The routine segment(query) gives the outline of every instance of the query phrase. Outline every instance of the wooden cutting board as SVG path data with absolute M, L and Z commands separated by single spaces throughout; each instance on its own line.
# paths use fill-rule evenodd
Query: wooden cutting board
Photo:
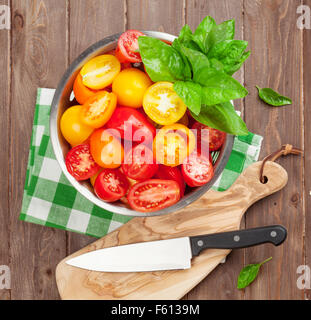
M 181 270 L 135 273 L 109 273 L 88 271 L 67 265 L 64 261 L 87 252 L 107 247 L 139 242 L 230 231 L 239 229 L 242 216 L 253 203 L 283 188 L 287 182 L 287 172 L 279 165 L 273 162 L 267 162 L 264 173 L 268 180 L 266 184 L 262 184 L 259 180 L 260 161 L 249 166 L 226 192 L 209 191 L 197 201 L 180 211 L 163 216 L 133 219 L 113 232 L 82 249 L 61 261 L 56 270 L 56 279 L 61 299 L 83 299 L 110 300 L 114 299 L 161 300 L 180 299 L 201 281 L 229 254 L 231 250 L 206 250 L 192 260 L 192 268 L 187 270 Z

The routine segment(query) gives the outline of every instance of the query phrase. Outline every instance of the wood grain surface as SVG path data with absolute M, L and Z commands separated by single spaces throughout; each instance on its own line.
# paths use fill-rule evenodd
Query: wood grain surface
M 310 157 L 311 135 L 309 127 L 311 98 L 310 86 L 311 82 L 311 30 L 301 30 L 297 28 L 297 7 L 302 4 L 311 5 L 311 0 L 103 0 L 0 0 L 0 5 L 7 4 L 11 7 L 12 30 L 0 30 L 1 66 L 0 89 L 0 121 L 2 136 L 0 159 L 2 186 L 0 193 L 0 265 L 10 265 L 12 277 L 12 290 L 0 290 L 0 299 L 59 299 L 54 276 L 55 267 L 64 257 L 91 242 L 92 238 L 18 221 L 27 162 L 37 87 L 55 87 L 69 63 L 92 43 L 109 34 L 122 31 L 128 28 L 160 30 L 177 34 L 182 25 L 187 22 L 194 29 L 204 16 L 210 14 L 219 22 L 232 18 L 236 19 L 237 37 L 248 41 L 252 54 L 241 71 L 237 75 L 238 79 L 245 84 L 250 94 L 246 99 L 237 103 L 250 130 L 264 136 L 261 158 L 279 147 L 282 143 L 290 143 L 306 150 L 304 159 L 290 156 L 280 160 L 289 174 L 289 183 L 282 191 L 255 204 L 249 211 L 243 225 L 249 227 L 280 223 L 286 226 L 289 232 L 288 241 L 281 249 L 273 252 L 273 259 L 262 271 L 259 278 L 246 290 L 240 291 L 236 290 L 236 278 L 240 270 L 246 263 L 257 262 L 272 255 L 271 247 L 252 248 L 233 252 L 228 256 L 226 264 L 221 265 L 187 295 L 185 299 L 311 299 L 310 290 L 299 290 L 296 285 L 298 265 L 308 264 L 311 268 L 311 219 L 309 214 L 311 185 L 310 180 Z M 274 88 L 293 99 L 293 106 L 278 108 L 268 107 L 258 99 L 255 85 Z

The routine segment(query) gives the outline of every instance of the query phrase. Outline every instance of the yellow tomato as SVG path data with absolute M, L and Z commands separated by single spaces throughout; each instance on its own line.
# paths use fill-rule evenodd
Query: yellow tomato
M 89 88 L 94 89 L 102 89 L 110 85 L 113 81 L 120 71 L 121 67 L 120 63 L 116 57 L 112 55 L 107 54 L 105 55 L 101 55 L 96 57 L 92 59 L 84 65 L 80 72 L 82 78 L 83 84 Z
M 173 124 L 179 121 L 184 115 L 187 109 L 187 107 L 177 94 L 173 89 L 173 83 L 167 82 L 158 82 L 149 87 L 144 96 L 143 103 L 143 107 L 146 114 L 155 122 L 161 125 L 168 125 Z
M 162 127 L 158 132 L 154 140 L 153 145 L 153 149 L 154 155 L 157 161 L 164 165 L 173 167 L 182 164 L 186 157 L 194 151 L 196 143 L 194 134 L 190 129 L 185 126 L 181 124 L 174 124 Z
M 144 95 L 146 91 L 152 84 L 152 82 L 148 76 L 142 71 L 135 68 L 129 68 L 120 72 L 114 80 L 112 84 L 112 90 L 117 96 L 118 104 L 129 107 L 138 108 L 142 106 L 143 100 Z
M 82 123 L 80 119 L 81 106 L 77 105 L 69 108 L 64 112 L 61 118 L 60 124 L 60 128 L 63 135 L 66 140 L 73 146 L 79 145 L 85 141 L 92 133 L 94 129 Z

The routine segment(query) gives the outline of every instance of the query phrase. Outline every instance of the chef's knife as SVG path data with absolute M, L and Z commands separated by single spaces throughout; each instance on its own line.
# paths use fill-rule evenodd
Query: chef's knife
M 283 226 L 277 225 L 264 227 L 212 234 L 190 237 L 185 237 L 172 239 L 138 243 L 101 249 L 86 253 L 66 261 L 68 265 L 84 269 L 103 272 L 137 272 L 167 270 L 182 269 L 187 269 L 191 267 L 191 258 L 200 254 L 201 251 L 207 249 L 234 249 L 250 247 L 266 243 L 271 243 L 277 246 L 281 244 L 286 239 L 287 231 Z

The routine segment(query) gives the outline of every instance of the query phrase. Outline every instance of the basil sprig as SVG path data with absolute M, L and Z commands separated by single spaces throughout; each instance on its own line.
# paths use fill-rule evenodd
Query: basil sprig
M 164 81 L 173 82 L 175 91 L 187 106 L 197 121 L 222 131 L 235 135 L 248 135 L 248 130 L 242 119 L 236 114 L 230 101 L 243 98 L 248 94 L 247 90 L 236 80 L 232 76 L 242 65 L 251 52 L 245 52 L 247 41 L 234 40 L 235 28 L 235 20 L 230 20 L 217 25 L 214 19 L 208 16 L 204 18 L 193 34 L 188 24 L 184 26 L 181 30 L 178 38 L 174 40 L 171 46 L 158 39 L 144 36 L 138 38 L 139 51 L 148 74 L 153 82 Z
M 242 269 L 238 277 L 238 281 L 237 286 L 238 289 L 243 289 L 252 283 L 256 278 L 262 265 L 271 260 L 273 258 L 271 257 L 262 262 L 257 264 L 252 264 L 248 265 Z
M 292 104 L 292 100 L 290 98 L 281 95 L 270 88 L 265 88 L 261 89 L 260 87 L 256 86 L 258 90 L 259 96 L 264 102 L 270 105 L 275 106 L 281 106 L 288 105 Z

